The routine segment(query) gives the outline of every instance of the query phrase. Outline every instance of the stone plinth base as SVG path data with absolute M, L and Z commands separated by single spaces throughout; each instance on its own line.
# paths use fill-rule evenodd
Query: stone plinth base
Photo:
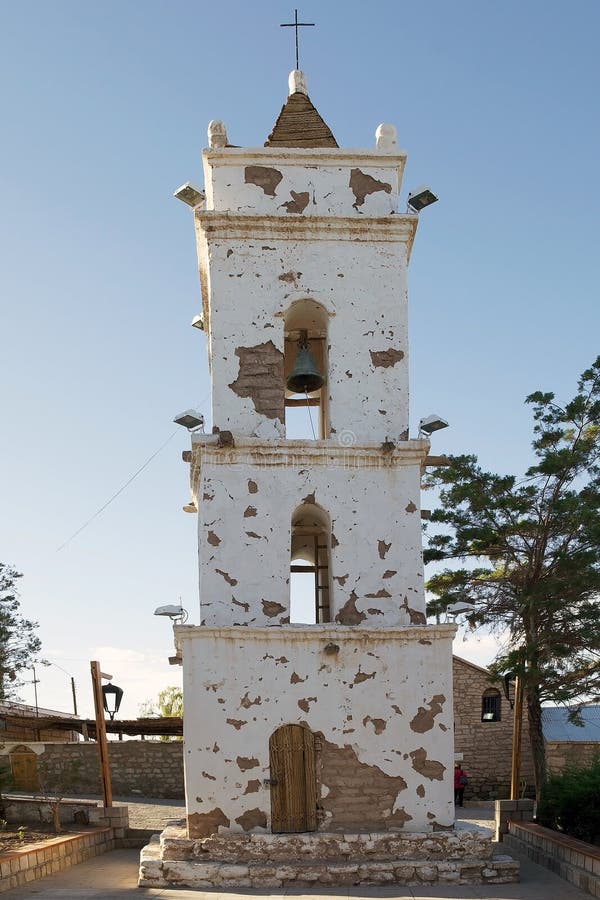
M 215 835 L 203 840 L 187 839 L 183 827 L 169 826 L 141 851 L 139 886 L 154 887 L 179 885 L 202 889 L 215 888 L 277 888 L 291 884 L 345 884 L 498 883 L 519 881 L 519 863 L 506 855 L 493 855 L 490 830 L 473 828 L 426 834 L 374 833 L 370 834 L 310 833 L 288 835 L 258 834 L 237 834 Z

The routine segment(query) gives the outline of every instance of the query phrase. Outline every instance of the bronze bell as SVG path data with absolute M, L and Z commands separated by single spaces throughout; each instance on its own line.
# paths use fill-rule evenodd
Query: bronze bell
M 294 393 L 304 393 L 309 394 L 321 388 L 325 382 L 324 376 L 319 372 L 314 359 L 308 348 L 308 340 L 304 335 L 298 343 L 299 347 L 293 368 L 286 381 L 286 385 L 289 390 Z

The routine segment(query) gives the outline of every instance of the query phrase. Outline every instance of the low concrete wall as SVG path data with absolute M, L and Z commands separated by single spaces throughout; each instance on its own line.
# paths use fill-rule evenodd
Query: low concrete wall
M 600 897 L 600 848 L 575 839 L 533 823 L 509 822 L 509 831 L 504 840 L 507 846 L 524 853 L 537 864 L 544 866 L 581 890 L 595 897 Z
M 28 797 L 18 797 L 10 795 L 4 795 L 4 816 L 7 822 L 14 824 L 28 823 L 33 824 L 51 824 L 53 820 L 52 807 L 51 802 L 42 797 L 35 799 Z M 61 824 L 69 824 L 76 823 L 80 825 L 88 825 L 90 818 L 90 810 L 96 808 L 98 804 L 94 801 L 70 800 L 62 800 L 59 807 L 59 816 Z
M 509 829 L 510 822 L 524 822 L 531 821 L 534 816 L 534 801 L 531 799 L 520 799 L 516 800 L 496 800 L 494 805 L 495 807 L 495 841 L 502 842 Z
M 41 844 L 31 846 L 22 850 L 9 851 L 2 854 L 0 861 L 0 892 L 4 892 L 51 874 L 61 871 L 79 863 L 113 849 L 115 845 L 112 828 L 99 828 L 84 833 L 54 838 Z

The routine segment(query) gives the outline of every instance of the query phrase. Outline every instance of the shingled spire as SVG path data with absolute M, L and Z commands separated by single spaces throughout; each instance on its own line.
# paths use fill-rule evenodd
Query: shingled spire
M 272 131 L 265 143 L 265 147 L 297 147 L 302 148 L 339 147 L 332 133 L 308 97 L 305 74 L 298 70 L 290 72 L 289 81 L 289 96 L 280 113 Z

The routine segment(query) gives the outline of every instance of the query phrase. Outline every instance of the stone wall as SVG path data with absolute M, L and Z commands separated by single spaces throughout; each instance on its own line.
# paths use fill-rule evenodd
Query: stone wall
M 469 784 L 465 791 L 465 799 L 476 797 L 485 799 L 508 798 L 510 793 L 513 723 L 513 712 L 504 694 L 501 682 L 492 682 L 486 670 L 455 656 L 453 660 L 453 686 L 455 725 L 455 754 L 462 754 L 462 763 L 468 774 Z M 521 765 L 521 777 L 527 781 L 527 793 L 531 794 L 534 784 L 533 769 L 526 712 L 524 710 L 522 730 Z M 485 690 L 496 687 L 500 692 L 500 721 L 482 722 L 482 696 Z M 515 685 L 511 683 L 511 699 Z
M 140 794 L 146 796 L 165 798 L 184 798 L 182 742 L 125 741 L 121 742 L 111 741 L 109 745 L 109 759 L 113 794 L 118 795 Z M 45 744 L 27 743 L 38 755 L 39 762 L 48 765 L 48 789 L 52 788 L 55 778 L 66 761 L 77 760 L 80 764 L 80 779 L 78 793 L 100 794 L 102 790 L 99 773 L 98 750 L 95 741 L 65 744 L 51 743 Z M 0 753 L 8 753 L 7 748 Z
M 590 766 L 595 758 L 600 755 L 600 742 L 577 742 L 546 742 L 547 763 L 549 771 L 553 773 L 561 772 L 569 766 Z

